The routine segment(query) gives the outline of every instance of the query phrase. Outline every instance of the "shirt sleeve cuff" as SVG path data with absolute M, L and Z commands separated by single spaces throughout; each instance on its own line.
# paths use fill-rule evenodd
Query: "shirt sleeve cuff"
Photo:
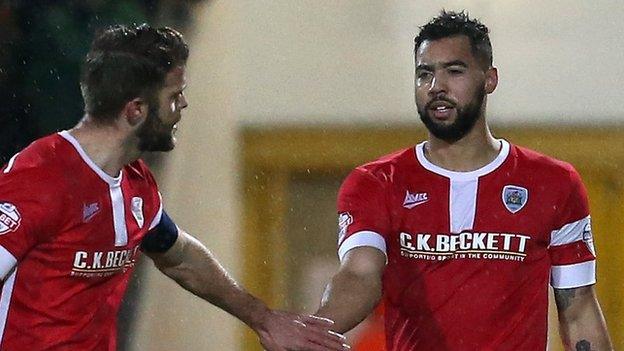
M 383 252 L 386 257 L 386 263 L 387 261 L 386 244 L 385 240 L 382 235 L 375 232 L 369 231 L 361 231 L 353 234 L 343 241 L 338 250 L 338 254 L 340 261 L 342 261 L 347 252 L 354 248 L 359 247 L 367 246 L 376 248 Z
M 595 266 L 595 260 L 569 265 L 553 266 L 551 270 L 551 285 L 553 288 L 560 289 L 575 288 L 583 286 L 591 285 L 596 283 Z

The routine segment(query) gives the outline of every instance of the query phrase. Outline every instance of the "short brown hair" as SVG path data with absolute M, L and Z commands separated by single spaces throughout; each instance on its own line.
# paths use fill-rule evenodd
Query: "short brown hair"
M 164 83 L 165 76 L 174 67 L 186 64 L 189 53 L 188 46 L 179 32 L 168 27 L 154 28 L 146 24 L 136 26 L 116 25 L 108 27 L 96 34 L 82 68 L 80 84 L 85 106 L 85 112 L 101 121 L 109 121 L 114 120 L 125 104 L 136 97 L 141 97 L 149 100 Z

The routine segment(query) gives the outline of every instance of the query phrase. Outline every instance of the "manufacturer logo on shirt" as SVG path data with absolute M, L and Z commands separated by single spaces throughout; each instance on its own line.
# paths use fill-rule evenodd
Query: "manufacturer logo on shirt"
M 144 224 L 143 205 L 143 199 L 139 197 L 133 197 L 131 201 L 131 211 L 140 229 L 141 228 L 142 228 Z
M 15 205 L 7 202 L 0 202 L 0 235 L 15 231 L 19 228 L 21 221 L 21 216 Z
M 83 222 L 86 223 L 90 222 L 100 210 L 99 203 L 95 202 L 87 205 L 88 204 L 83 204 Z
M 344 212 L 339 214 L 338 221 L 339 230 L 338 237 L 338 241 L 339 245 L 341 244 L 347 234 L 348 226 L 353 223 L 353 218 L 350 214 L 349 212 Z
M 427 202 L 429 200 L 428 195 L 425 191 L 425 193 L 417 193 L 413 194 L 408 191 L 410 190 L 406 190 L 406 195 L 404 199 L 403 206 L 404 208 L 411 209 L 417 206 Z
M 503 187 L 502 195 L 502 199 L 505 206 L 510 212 L 515 214 L 523 208 L 526 204 L 528 200 L 528 190 L 522 187 L 514 185 L 507 185 Z

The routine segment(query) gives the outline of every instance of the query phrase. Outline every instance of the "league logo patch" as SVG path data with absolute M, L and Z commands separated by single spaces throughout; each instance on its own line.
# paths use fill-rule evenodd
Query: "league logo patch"
M 596 256 L 593 239 L 593 236 L 591 226 L 591 219 L 588 219 L 588 223 L 585 226 L 582 234 L 582 238 L 584 242 L 587 246 L 591 253 L 595 256 Z
M 140 229 L 141 228 L 142 228 L 144 224 L 143 207 L 143 199 L 139 197 L 133 197 L 131 201 L 131 211 Z
M 522 187 L 513 185 L 507 185 L 503 187 L 502 195 L 502 199 L 505 206 L 511 213 L 515 213 L 521 210 L 526 204 L 528 200 L 528 190 Z
M 21 215 L 17 209 L 15 205 L 7 202 L 2 202 L 0 205 L 0 235 L 15 231 L 19 228 L 21 221 Z
M 340 245 L 344 239 L 347 233 L 348 227 L 349 225 L 353 223 L 353 218 L 350 214 L 349 212 L 343 212 L 339 214 L 338 221 L 339 230 L 338 237 L 338 244 Z

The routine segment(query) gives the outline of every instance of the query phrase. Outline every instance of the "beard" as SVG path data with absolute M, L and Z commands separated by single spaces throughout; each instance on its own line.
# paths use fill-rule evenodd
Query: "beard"
M 418 106 L 418 112 L 422 121 L 430 133 L 439 139 L 449 142 L 456 142 L 462 138 L 471 131 L 481 115 L 481 110 L 483 102 L 485 98 L 485 93 L 484 86 L 476 91 L 474 98 L 466 106 L 462 107 L 455 106 L 457 116 L 454 122 L 448 125 L 437 123 L 429 113 L 429 107 L 432 102 L 443 100 L 441 101 L 452 102 L 442 97 L 431 101 L 424 106 Z
M 164 124 L 159 117 L 159 109 L 157 103 L 150 103 L 149 106 L 148 115 L 145 122 L 137 132 L 137 136 L 139 140 L 139 150 L 143 152 L 155 152 L 159 151 L 163 152 L 170 151 L 175 147 L 175 143 L 172 131 L 173 126 L 169 126 Z

